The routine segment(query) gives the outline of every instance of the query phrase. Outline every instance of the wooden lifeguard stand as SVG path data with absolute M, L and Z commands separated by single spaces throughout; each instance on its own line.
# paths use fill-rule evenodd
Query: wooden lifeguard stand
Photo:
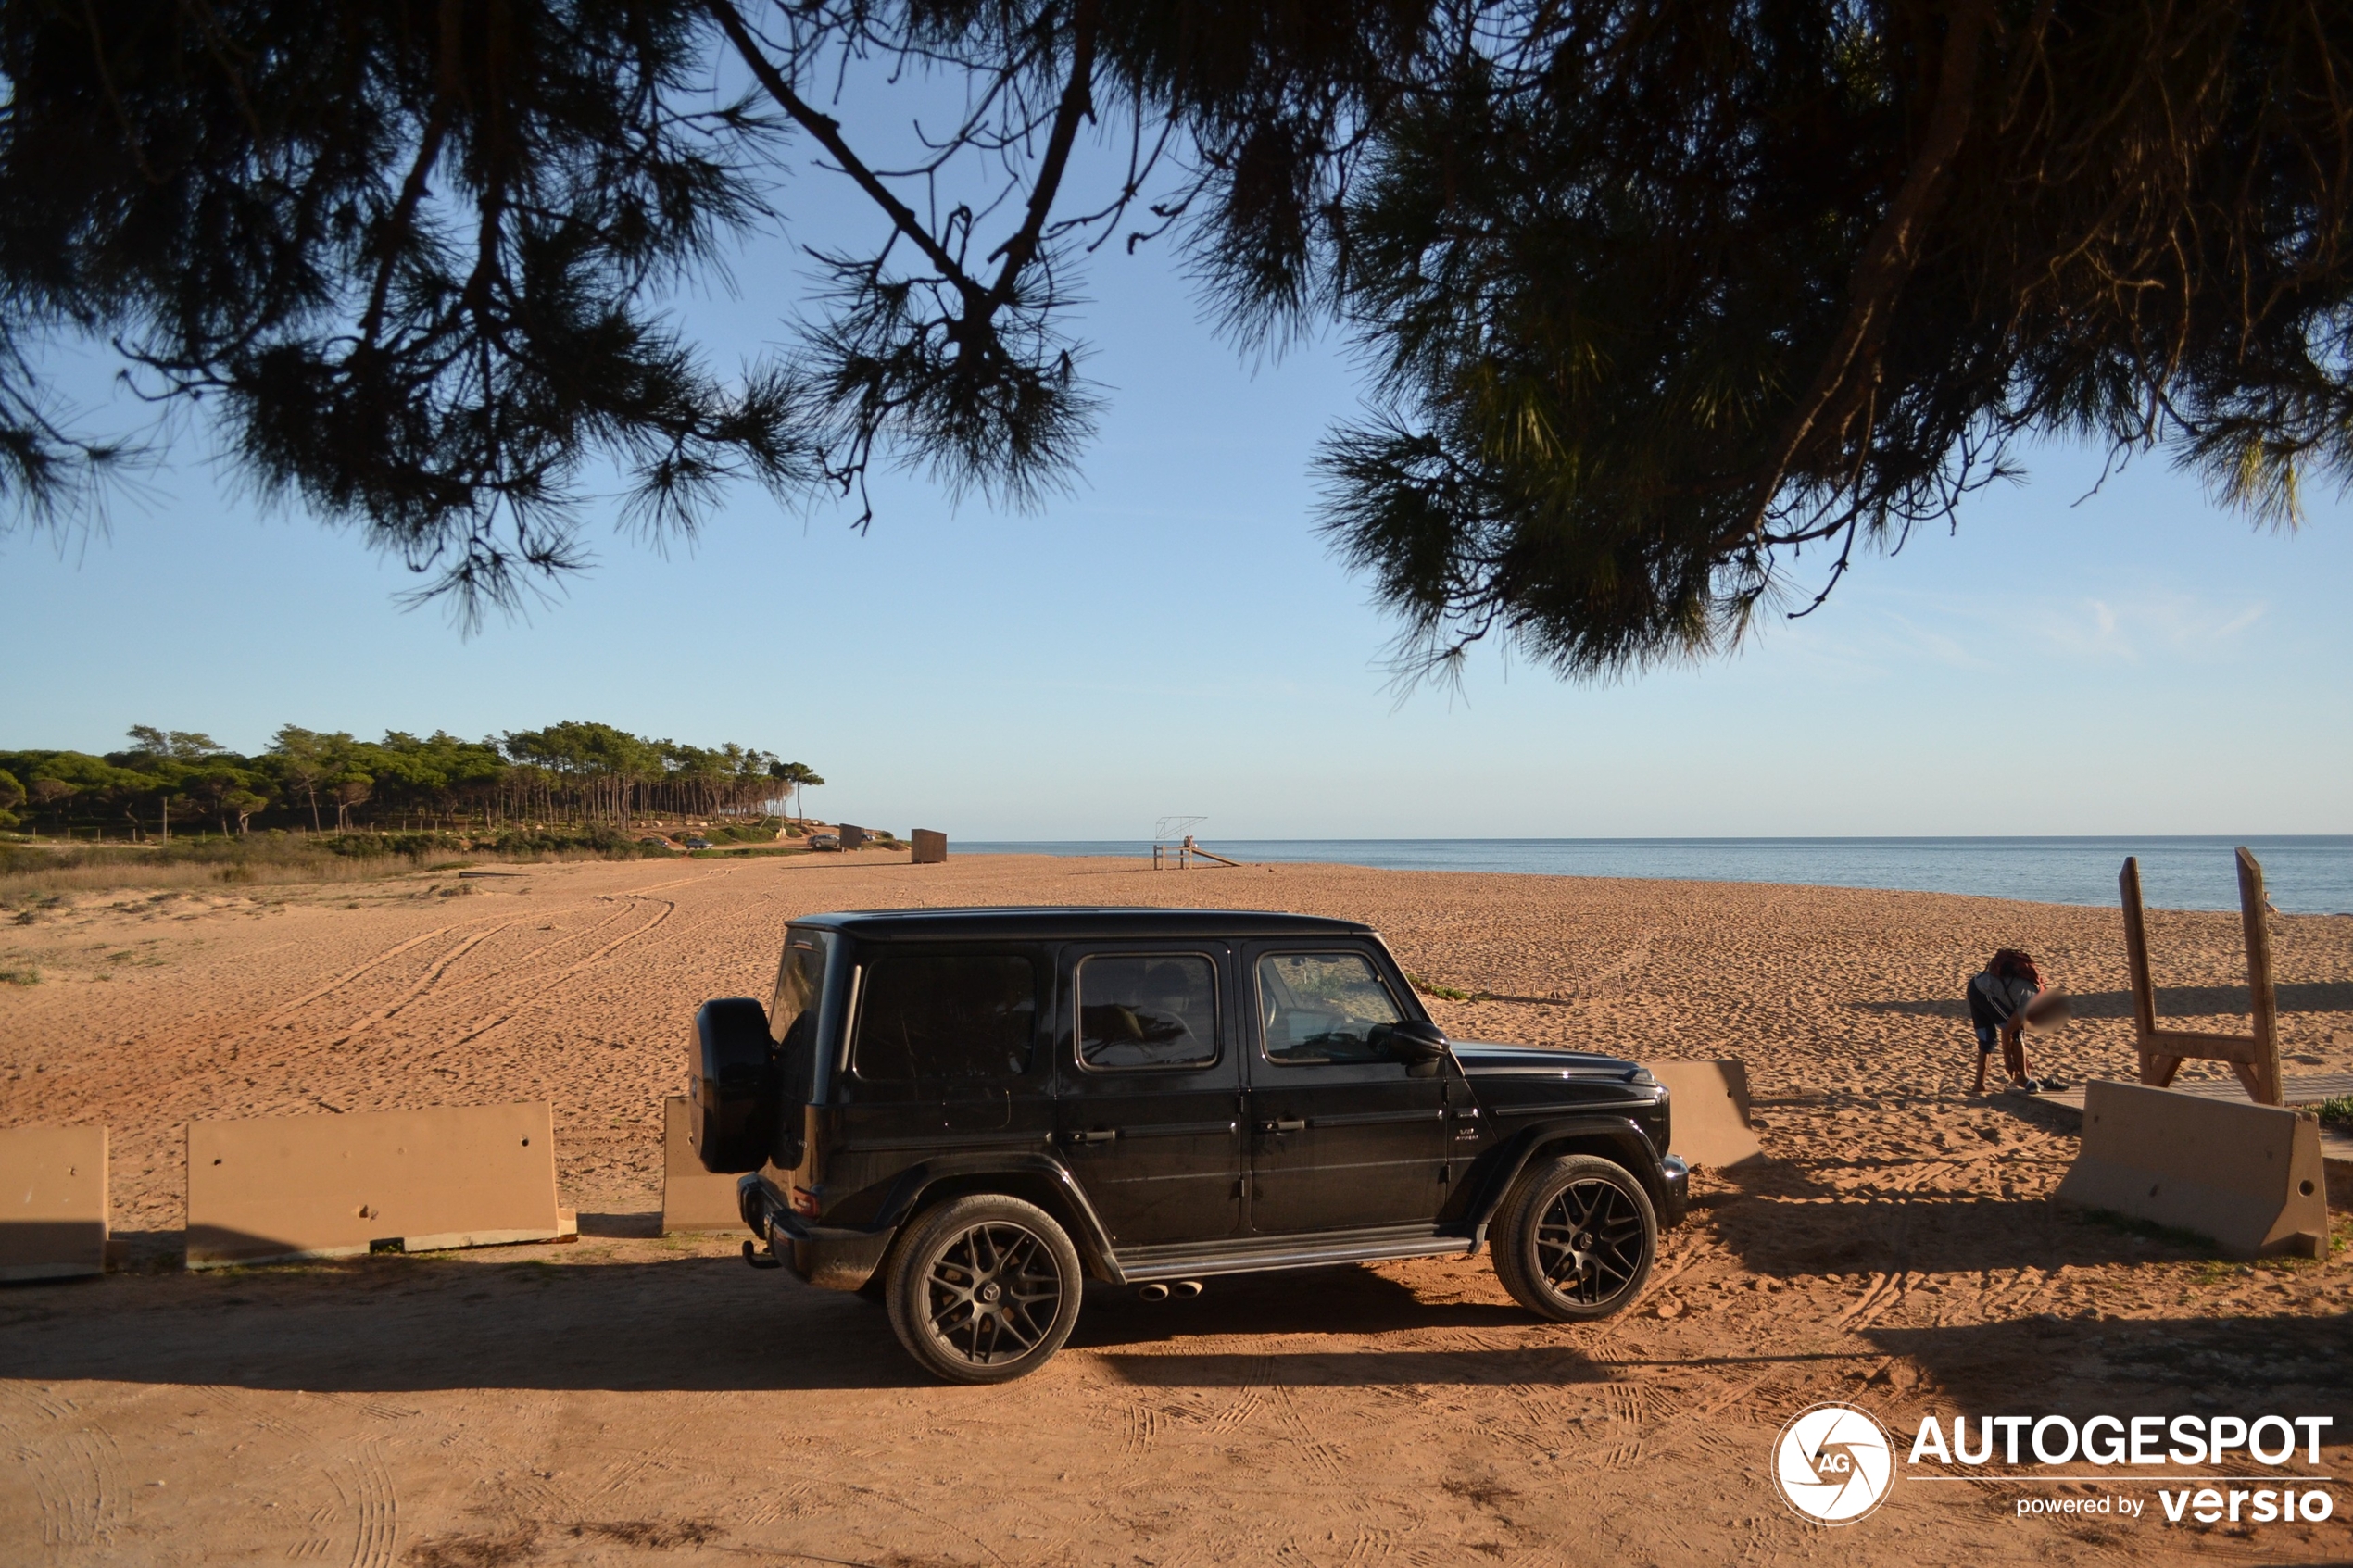
M 2161 1029 L 2158 1026 L 2136 857 L 2124 859 L 2120 881 L 2141 1083 L 2157 1087 L 2169 1086 L 2185 1059 L 2228 1061 L 2252 1101 L 2271 1107 L 2284 1104 L 2277 1036 L 2277 1008 L 2262 869 L 2246 847 L 2235 850 L 2254 1033 L 2245 1035 Z
M 1239 867 L 1239 862 L 1208 850 L 1199 845 L 1189 829 L 1207 819 L 1202 816 L 1171 817 L 1158 819 L 1152 847 L 1152 865 L 1156 872 L 1172 866 L 1181 870 L 1189 870 L 1196 859 L 1228 867 Z

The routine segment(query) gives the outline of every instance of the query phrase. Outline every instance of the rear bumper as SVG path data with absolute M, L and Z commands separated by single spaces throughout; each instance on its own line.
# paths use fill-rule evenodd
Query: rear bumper
M 1658 1217 L 1663 1228 L 1678 1225 L 1687 1217 L 1690 1206 L 1689 1168 L 1685 1160 L 1677 1156 L 1667 1155 L 1662 1159 L 1663 1186 L 1666 1201 Z
M 869 1231 L 815 1225 L 791 1211 L 757 1173 L 745 1177 L 738 1189 L 743 1215 L 749 1226 L 798 1277 L 815 1287 L 843 1291 L 857 1291 L 874 1276 L 895 1233 L 895 1227 Z

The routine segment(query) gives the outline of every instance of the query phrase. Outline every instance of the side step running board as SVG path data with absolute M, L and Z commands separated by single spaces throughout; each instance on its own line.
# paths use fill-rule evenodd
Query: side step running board
M 1282 1237 L 1267 1242 L 1214 1244 L 1182 1248 L 1156 1248 L 1120 1254 L 1116 1261 L 1122 1278 L 1129 1284 L 1431 1256 L 1469 1255 L 1479 1249 L 1476 1239 L 1457 1235 L 1436 1235 L 1425 1230 L 1403 1234 L 1356 1233 L 1320 1240 L 1311 1236 Z

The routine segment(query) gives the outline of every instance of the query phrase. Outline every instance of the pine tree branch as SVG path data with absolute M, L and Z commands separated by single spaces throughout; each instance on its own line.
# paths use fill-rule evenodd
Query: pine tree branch
M 1922 144 L 1895 195 L 1875 229 L 1851 277 L 1849 307 L 1840 331 L 1785 428 L 1744 528 L 1724 538 L 1725 546 L 1763 533 L 1769 509 L 1795 458 L 1833 401 L 1846 389 L 1858 362 L 1873 357 L 1896 301 L 1918 259 L 1918 245 L 1936 187 L 1964 142 L 1972 112 L 1983 39 L 1992 19 L 1992 0 L 1956 0 L 1941 52 L 1936 99 Z

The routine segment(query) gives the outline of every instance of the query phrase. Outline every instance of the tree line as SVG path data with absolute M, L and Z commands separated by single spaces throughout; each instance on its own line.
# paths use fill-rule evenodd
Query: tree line
M 100 756 L 68 750 L 0 750 L 0 828 L 118 830 L 132 839 L 170 837 L 174 824 L 245 836 L 256 825 L 346 832 L 396 822 L 417 826 L 630 825 L 647 819 L 741 817 L 766 815 L 824 780 L 807 765 L 736 742 L 708 747 L 641 737 L 610 724 L 570 721 L 468 742 L 441 730 L 426 737 L 392 730 L 376 742 L 286 724 L 263 752 L 241 756 L 201 733 L 132 725 L 127 748 Z

